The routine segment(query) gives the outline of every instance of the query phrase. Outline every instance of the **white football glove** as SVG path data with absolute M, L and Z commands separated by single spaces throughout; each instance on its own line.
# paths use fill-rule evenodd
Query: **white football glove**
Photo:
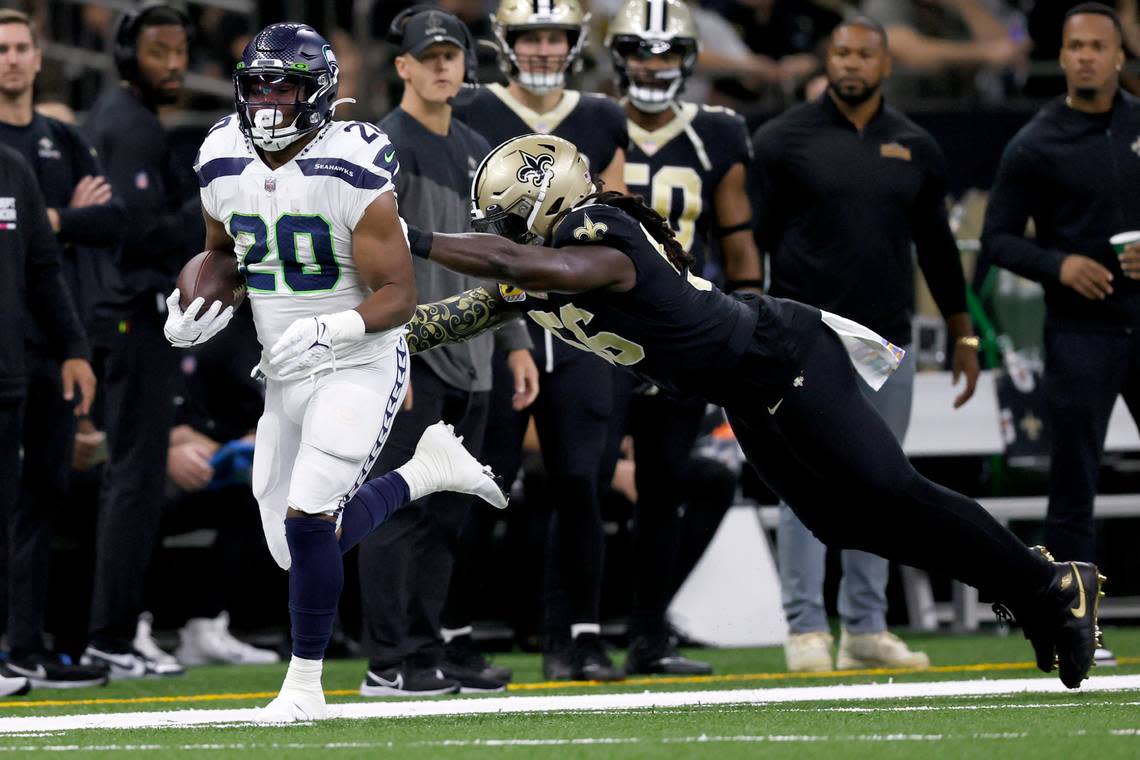
M 362 317 L 355 309 L 337 313 L 296 319 L 269 350 L 269 365 L 283 379 L 297 377 L 335 357 L 335 351 L 346 349 L 363 338 L 365 334 L 365 325 Z
M 233 315 L 233 306 L 227 306 L 223 311 L 221 301 L 215 301 L 207 311 L 199 317 L 198 315 L 205 303 L 203 297 L 196 298 L 183 313 L 180 304 L 180 291 L 176 288 L 166 300 L 168 313 L 164 328 L 165 337 L 176 348 L 186 348 L 204 343 L 227 326 Z

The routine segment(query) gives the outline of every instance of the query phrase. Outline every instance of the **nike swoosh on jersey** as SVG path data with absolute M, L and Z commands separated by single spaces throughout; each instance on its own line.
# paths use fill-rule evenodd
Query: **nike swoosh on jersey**
M 766 407 L 770 415 L 774 415 L 780 406 L 784 402 L 782 397 L 776 404 L 770 407 Z

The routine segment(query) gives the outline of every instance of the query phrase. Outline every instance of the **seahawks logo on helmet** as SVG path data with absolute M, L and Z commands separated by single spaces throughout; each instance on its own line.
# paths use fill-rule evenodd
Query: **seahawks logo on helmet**
M 523 160 L 523 164 L 516 173 L 516 177 L 519 182 L 530 182 L 536 187 L 540 187 L 548 169 L 554 162 L 554 155 L 544 154 L 536 156 L 520 150 L 519 154 Z

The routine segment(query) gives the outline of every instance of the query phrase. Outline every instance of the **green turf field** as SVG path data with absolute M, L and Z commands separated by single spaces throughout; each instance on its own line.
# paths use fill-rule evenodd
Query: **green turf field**
M 638 679 L 612 686 L 542 683 L 537 655 L 503 655 L 495 662 L 515 668 L 516 682 L 505 697 L 540 698 L 575 696 L 595 706 L 601 700 L 665 699 L 646 692 L 704 692 L 722 704 L 596 710 L 547 699 L 541 711 L 346 719 L 288 727 L 259 727 L 244 723 L 171 728 L 44 730 L 14 734 L 3 725 L 8 718 L 122 713 L 249 708 L 264 704 L 279 685 L 285 666 L 197 668 L 183 678 L 114 683 L 103 689 L 40 692 L 0 701 L 0 753 L 11 752 L 73 756 L 272 757 L 314 755 L 334 757 L 577 757 L 617 758 L 744 757 L 1011 758 L 1140 757 L 1140 685 L 1126 690 L 930 697 L 933 689 L 986 688 L 1003 679 L 1038 679 L 1046 686 L 1056 678 L 1037 673 L 1028 662 L 1029 647 L 1019 635 L 905 636 L 911 644 L 929 652 L 936 668 L 925 673 L 874 671 L 793 678 L 784 673 L 780 649 L 698 651 L 717 666 L 717 675 L 709 678 Z M 364 700 L 355 693 L 365 668 L 362 661 L 332 661 L 325 667 L 329 704 L 367 703 L 367 709 L 451 711 L 487 697 L 445 697 L 399 704 L 400 700 Z M 793 699 L 789 688 L 890 683 L 915 693 L 906 699 Z M 1093 675 L 1140 675 L 1140 629 L 1110 629 L 1105 633 L 1123 665 Z M 774 700 L 768 704 L 732 704 L 759 689 Z

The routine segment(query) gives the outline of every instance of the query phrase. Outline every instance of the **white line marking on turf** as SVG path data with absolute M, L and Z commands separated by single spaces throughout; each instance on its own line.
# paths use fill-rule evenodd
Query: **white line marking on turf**
M 1055 679 L 1029 678 L 992 680 L 924 682 L 706 691 L 655 692 L 522 697 L 518 696 L 460 700 L 429 700 L 335 704 L 329 706 L 329 718 L 356 719 L 488 714 L 600 711 L 747 704 L 766 704 L 813 701 L 921 698 L 951 696 L 985 696 L 1034 693 L 1072 693 Z M 257 708 L 136 712 L 0 718 L 0 734 L 47 730 L 51 731 L 85 729 L 126 729 L 238 723 L 247 724 L 256 720 Z M 1081 692 L 1088 693 L 1140 689 L 1140 675 L 1095 676 L 1084 683 Z

